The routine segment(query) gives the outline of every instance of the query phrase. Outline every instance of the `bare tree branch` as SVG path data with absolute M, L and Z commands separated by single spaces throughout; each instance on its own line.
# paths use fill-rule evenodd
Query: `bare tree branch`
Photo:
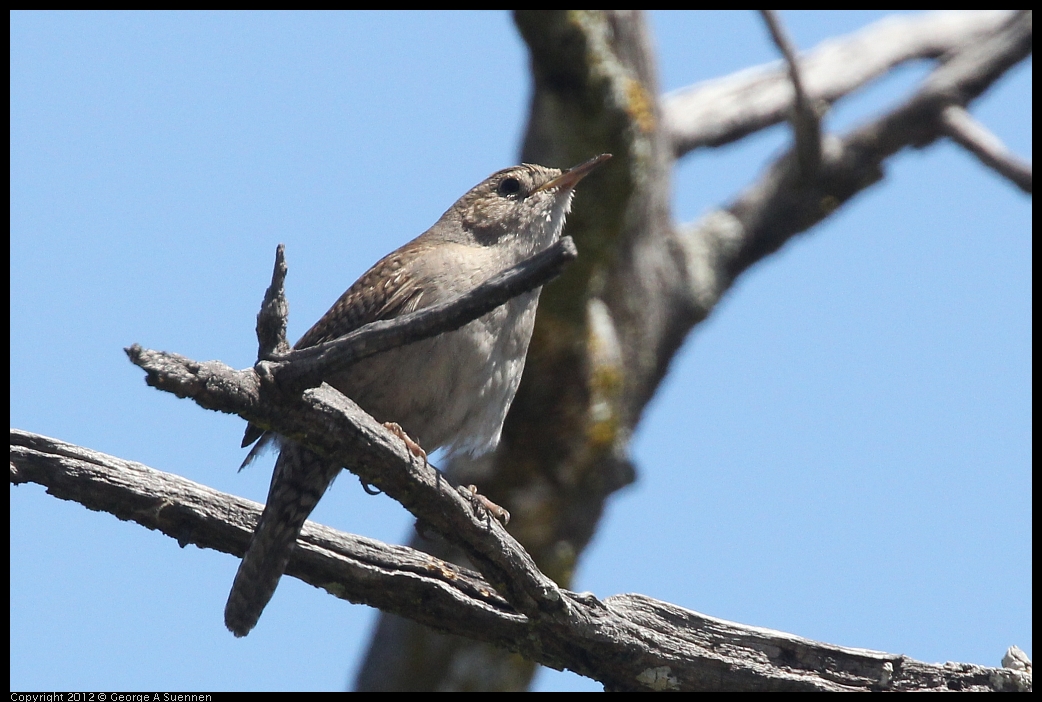
M 1031 690 L 1030 663 L 1011 649 L 1004 668 L 954 664 L 930 665 L 897 655 L 822 644 L 779 632 L 727 622 L 638 595 L 614 596 L 602 602 L 590 594 L 562 592 L 566 607 L 555 614 L 535 610 L 527 617 L 514 611 L 479 575 L 409 548 L 385 544 L 307 522 L 287 573 L 342 598 L 399 613 L 436 628 L 514 650 L 547 666 L 571 669 L 599 680 L 612 690 L 700 690 L 715 689 L 829 691 L 878 690 Z M 11 429 L 11 483 L 41 483 L 55 497 L 72 500 L 169 535 L 185 547 L 188 543 L 237 555 L 243 554 L 262 506 L 138 464 L 37 435 Z
M 476 288 L 452 299 L 391 320 L 373 322 L 342 337 L 300 350 L 291 350 L 286 340 L 288 305 L 285 298 L 284 285 L 287 270 L 284 247 L 278 245 L 271 283 L 265 293 L 257 319 L 258 361 L 254 368 L 262 382 L 262 389 L 291 394 L 319 384 L 324 378 L 362 359 L 388 349 L 456 329 L 518 295 L 548 282 L 559 275 L 567 263 L 575 260 L 578 255 L 572 238 L 565 236 L 551 246 L 508 270 L 497 273 Z M 262 424 L 249 424 L 242 442 L 243 448 L 256 441 L 268 427 Z M 255 457 L 252 451 L 242 465 L 246 465 Z
M 813 104 L 805 90 L 795 50 L 774 10 L 762 10 L 761 12 L 774 42 L 782 53 L 787 64 L 794 95 L 790 120 L 792 124 L 795 138 L 795 150 L 797 154 L 802 176 L 806 179 L 812 178 L 817 174 L 821 160 L 821 136 L 820 121 Z
M 1032 167 L 1030 162 L 1025 162 L 1006 148 L 999 138 L 971 116 L 963 107 L 951 105 L 942 110 L 941 116 L 944 133 L 954 141 L 968 150 L 984 164 L 1012 182 L 1027 194 L 1032 194 Z
M 284 285 L 288 270 L 285 260 L 285 245 L 278 244 L 271 284 L 266 290 L 257 319 L 256 332 L 258 340 L 258 359 L 268 359 L 274 355 L 287 353 L 290 349 L 286 336 L 288 319 L 288 303 L 285 296 Z
M 1010 11 L 945 12 L 909 17 L 889 17 L 850 35 L 830 39 L 804 54 L 800 63 L 806 90 L 811 99 L 830 104 L 864 86 L 904 62 L 919 59 L 939 58 L 954 48 L 965 45 L 993 32 L 1010 18 Z M 776 63 L 747 69 L 733 75 L 700 83 L 671 93 L 662 98 L 662 118 L 675 156 L 679 157 L 697 148 L 722 146 L 785 120 L 791 101 L 789 77 Z
M 817 181 L 808 184 L 800 176 L 791 151 L 770 165 L 765 174 L 726 209 L 712 212 L 694 224 L 678 229 L 692 285 L 692 303 L 706 315 L 734 279 L 751 265 L 778 250 L 787 240 L 831 215 L 842 204 L 883 177 L 882 162 L 905 147 L 923 147 L 945 135 L 940 113 L 951 103 L 962 104 L 971 101 L 1031 51 L 1031 14 L 1020 14 L 990 36 L 952 53 L 948 60 L 927 77 L 919 91 L 896 109 L 840 138 L 826 138 L 821 175 Z

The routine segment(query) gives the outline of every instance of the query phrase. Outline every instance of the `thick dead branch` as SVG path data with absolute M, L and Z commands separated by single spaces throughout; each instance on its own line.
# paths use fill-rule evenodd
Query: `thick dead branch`
M 148 350 L 136 345 L 126 349 L 131 361 L 146 371 L 146 382 L 155 387 L 195 401 L 204 408 L 237 414 L 257 426 L 307 444 L 310 448 L 349 467 L 365 484 L 374 485 L 403 504 L 428 526 L 459 544 L 520 611 L 555 610 L 564 605 L 555 583 L 541 574 L 528 555 L 495 519 L 489 519 L 481 499 L 468 489 L 458 490 L 424 459 L 418 467 L 402 443 L 346 397 L 327 385 L 300 393 L 302 387 L 351 362 L 386 349 L 457 328 L 519 294 L 551 280 L 577 252 L 567 236 L 556 245 L 496 276 L 454 300 L 393 320 L 372 323 L 340 339 L 312 349 L 287 353 L 272 361 L 259 361 L 255 370 L 237 371 L 219 362 L 200 363 L 176 354 Z M 285 268 L 281 247 L 261 315 L 268 319 L 259 327 L 276 330 L 269 340 L 259 331 L 261 347 L 281 345 L 278 321 L 272 322 L 286 306 L 279 303 Z
M 1030 690 L 1030 663 L 1023 655 L 1007 654 L 1008 668 L 993 668 L 958 664 L 930 665 L 901 656 L 821 644 L 784 633 L 731 623 L 638 595 L 619 595 L 600 601 L 592 595 L 563 591 L 567 616 L 539 614 L 529 618 L 514 611 L 479 575 L 406 547 L 392 546 L 307 522 L 287 573 L 347 600 L 380 607 L 443 630 L 508 648 L 548 666 L 571 669 L 599 680 L 612 690 L 918 690 Z M 47 487 L 49 493 L 168 534 L 183 546 L 189 543 L 241 556 L 262 506 L 138 464 L 37 435 L 11 429 L 11 483 L 35 482 Z
M 889 17 L 850 35 L 830 39 L 803 54 L 800 64 L 806 90 L 812 100 L 830 104 L 866 85 L 902 63 L 914 60 L 939 58 L 951 50 L 977 40 L 993 32 L 1011 17 L 1010 11 L 945 12 L 909 17 Z M 697 148 L 722 146 L 785 120 L 792 99 L 787 71 L 775 64 L 750 68 L 729 76 L 704 82 L 670 93 L 662 98 L 663 122 L 675 156 L 679 157 Z

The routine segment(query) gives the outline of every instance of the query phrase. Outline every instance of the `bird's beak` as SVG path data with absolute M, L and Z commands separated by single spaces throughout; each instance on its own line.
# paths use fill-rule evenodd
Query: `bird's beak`
M 566 190 L 574 188 L 578 182 L 600 165 L 611 158 L 611 154 L 605 153 L 592 158 L 572 168 L 567 171 L 534 189 L 533 193 L 545 190 L 556 189 Z

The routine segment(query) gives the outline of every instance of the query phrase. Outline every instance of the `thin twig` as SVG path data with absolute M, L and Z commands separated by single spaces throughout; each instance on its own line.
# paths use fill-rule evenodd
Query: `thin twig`
M 1027 194 L 1032 194 L 1032 165 L 1008 150 L 999 138 L 982 124 L 973 118 L 967 110 L 959 106 L 951 105 L 941 111 L 941 123 L 945 134 L 954 141 L 972 153 L 984 164 L 1012 182 Z
M 285 259 L 285 245 L 280 243 L 277 247 L 271 282 L 265 293 L 257 319 L 256 331 L 258 340 L 258 359 L 266 359 L 278 354 L 284 354 L 290 350 L 286 335 L 288 314 L 288 304 L 284 291 L 284 283 L 288 271 Z
M 457 329 L 519 295 L 547 283 L 559 275 L 567 264 L 577 258 L 577 250 L 571 238 L 566 235 L 553 245 L 517 265 L 490 278 L 475 288 L 451 300 L 433 305 L 393 319 L 373 322 L 338 339 L 274 357 L 266 371 L 284 388 L 314 387 L 324 378 L 362 359 L 383 351 Z
M 810 180 L 817 175 L 821 161 L 821 136 L 820 121 L 811 100 L 805 91 L 795 50 L 775 11 L 771 10 L 760 10 L 774 42 L 781 52 L 788 66 L 790 79 L 793 89 L 793 100 L 790 120 L 794 130 L 795 147 L 803 178 Z

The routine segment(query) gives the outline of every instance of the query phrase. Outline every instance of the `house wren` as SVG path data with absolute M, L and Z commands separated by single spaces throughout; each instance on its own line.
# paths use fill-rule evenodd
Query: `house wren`
M 496 172 L 464 195 L 427 231 L 379 261 L 346 291 L 329 310 L 295 345 L 298 350 L 337 338 L 373 321 L 392 318 L 453 298 L 557 242 L 578 182 L 611 156 L 604 153 L 565 172 L 528 163 Z M 450 453 L 482 453 L 495 448 L 524 367 L 540 289 L 520 295 L 461 328 L 371 356 L 325 380 L 381 422 L 393 422 L 428 452 L 444 447 Z M 245 636 L 255 625 L 278 584 L 306 519 L 341 467 L 292 441 L 265 434 L 250 426 L 242 444 L 275 439 L 281 446 L 265 507 L 237 573 L 225 609 L 225 624 L 237 636 Z

